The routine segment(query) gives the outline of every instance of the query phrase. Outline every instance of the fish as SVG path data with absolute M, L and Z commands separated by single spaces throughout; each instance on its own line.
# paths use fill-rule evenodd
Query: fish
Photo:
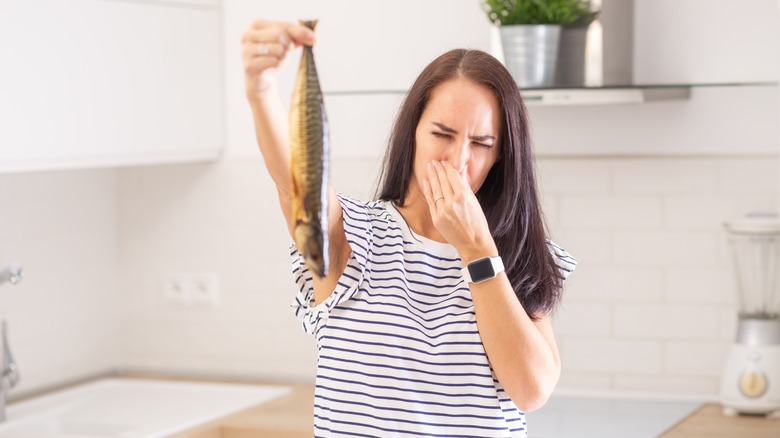
M 292 182 L 291 192 L 292 204 L 293 239 L 308 268 L 321 278 L 327 275 L 329 262 L 328 243 L 328 215 L 330 156 L 329 125 L 325 109 L 322 93 L 311 46 L 304 45 L 294 87 L 290 110 L 289 128 Z M 318 20 L 299 20 L 302 25 L 314 30 Z

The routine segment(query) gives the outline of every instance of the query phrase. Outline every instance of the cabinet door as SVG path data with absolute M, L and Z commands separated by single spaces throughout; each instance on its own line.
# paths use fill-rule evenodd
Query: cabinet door
M 637 84 L 718 84 L 777 81 L 779 66 L 777 53 L 780 48 L 780 27 L 778 23 L 778 2 L 774 0 L 742 0 L 737 2 L 720 0 L 635 0 L 634 19 L 634 79 Z
M 183 161 L 215 158 L 223 144 L 220 39 L 220 16 L 218 5 L 205 3 L 80 0 L 3 0 L 0 13 L 0 171 L 15 171 Z
M 404 0 L 384 1 L 322 0 L 298 0 L 271 2 L 258 2 L 254 0 L 236 0 L 231 2 L 226 9 L 228 26 L 236 26 L 242 32 L 254 18 L 293 21 L 318 18 L 317 30 L 319 39 L 314 49 L 322 86 L 325 92 L 393 90 L 407 90 L 424 66 L 448 49 L 463 47 L 490 50 L 490 23 L 480 7 L 480 2 L 472 0 Z M 236 41 L 239 37 L 231 37 L 230 41 Z
M 276 1 L 232 0 L 225 4 L 225 42 L 226 76 L 230 146 L 229 155 L 254 157 L 258 154 L 251 117 L 243 91 L 240 46 L 241 35 L 254 19 L 294 21 L 317 18 L 318 42 L 313 49 L 329 115 L 332 119 L 334 157 L 379 156 L 383 150 L 387 132 L 400 99 L 423 68 L 437 56 L 450 49 L 464 47 L 489 51 L 491 47 L 490 23 L 481 9 L 479 0 L 397 0 L 393 1 L 303 0 Z M 301 52 L 295 51 L 286 64 L 279 78 L 279 88 L 285 103 L 289 103 Z

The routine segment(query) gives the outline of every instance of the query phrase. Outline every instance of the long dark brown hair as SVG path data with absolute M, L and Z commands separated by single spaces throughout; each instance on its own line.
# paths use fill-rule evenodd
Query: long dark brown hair
M 477 50 L 456 49 L 441 55 L 425 68 L 408 91 L 394 123 L 385 155 L 377 189 L 377 198 L 404 205 L 412 173 L 416 145 L 415 136 L 417 126 L 435 88 L 446 81 L 458 78 L 465 78 L 492 90 L 498 99 L 502 114 L 501 132 L 499 136 L 501 143 L 501 159 L 494 164 L 476 195 L 483 209 L 493 237 L 506 267 L 506 273 L 519 300 L 530 317 L 535 320 L 541 315 L 551 313 L 560 299 L 562 280 L 547 242 L 544 221 L 537 192 L 532 151 L 525 108 L 518 87 L 507 69 L 491 55 Z

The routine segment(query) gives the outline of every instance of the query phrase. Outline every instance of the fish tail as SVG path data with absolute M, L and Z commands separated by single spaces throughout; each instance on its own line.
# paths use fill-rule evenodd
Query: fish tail
M 312 30 L 315 30 L 315 28 L 318 22 L 318 19 L 313 19 L 311 20 L 299 20 L 299 23 L 304 26 Z

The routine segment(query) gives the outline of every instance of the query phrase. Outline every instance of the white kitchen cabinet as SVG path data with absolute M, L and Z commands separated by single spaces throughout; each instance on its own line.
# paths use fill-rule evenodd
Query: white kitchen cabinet
M 437 56 L 450 49 L 464 47 L 490 50 L 490 25 L 477 0 L 398 0 L 389 2 L 337 0 L 301 0 L 278 2 L 247 0 L 230 0 L 226 6 L 229 18 L 233 10 L 242 12 L 231 16 L 242 18 L 242 22 L 234 23 L 243 31 L 255 17 L 296 22 L 300 19 L 318 19 L 318 42 L 314 49 L 322 87 L 325 92 L 406 90 L 422 69 Z
M 318 41 L 314 48 L 315 58 L 332 130 L 333 157 L 375 157 L 382 153 L 386 136 L 399 102 L 421 70 L 437 56 L 451 49 L 462 47 L 490 51 L 490 25 L 477 0 L 398 0 L 389 2 L 334 0 L 302 0 L 282 1 L 230 0 L 224 2 L 227 115 L 230 143 L 227 155 L 233 157 L 254 157 L 258 154 L 252 121 L 244 93 L 240 48 L 241 35 L 255 18 L 296 22 L 300 19 L 318 19 L 317 31 Z M 279 88 L 285 103 L 289 104 L 301 51 L 294 51 L 279 77 Z
M 214 1 L 4 0 L 0 6 L 0 172 L 160 163 L 213 159 L 219 156 L 224 144 L 220 4 Z
M 720 84 L 762 82 L 777 82 L 780 63 L 777 54 L 780 49 L 780 26 L 778 21 L 777 0 L 743 0 L 738 2 L 723 0 L 634 0 L 634 79 L 636 84 Z

